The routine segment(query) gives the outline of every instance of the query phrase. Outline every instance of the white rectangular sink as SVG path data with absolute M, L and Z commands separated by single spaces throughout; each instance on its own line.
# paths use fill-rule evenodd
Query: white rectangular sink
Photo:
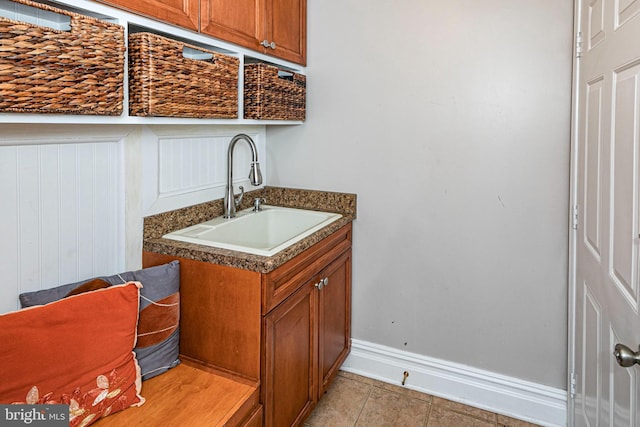
M 271 256 L 301 240 L 340 218 L 341 214 L 263 205 L 263 210 L 255 213 L 252 208 L 237 212 L 236 218 L 227 219 L 220 217 L 164 235 L 164 238 L 266 256 Z

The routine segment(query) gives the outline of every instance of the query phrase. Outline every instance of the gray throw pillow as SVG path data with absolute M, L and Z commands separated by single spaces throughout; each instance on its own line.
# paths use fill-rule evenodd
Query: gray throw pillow
M 166 264 L 111 276 L 103 276 L 57 287 L 33 292 L 24 293 L 19 296 L 20 301 L 23 308 L 38 305 L 42 305 L 65 298 L 70 292 L 96 279 L 100 279 L 107 282 L 111 285 L 116 285 L 132 281 L 137 281 L 142 283 L 140 302 L 140 313 L 138 325 L 138 336 L 135 351 L 141 370 L 143 381 L 158 375 L 179 364 L 179 301 L 180 267 L 178 260 Z

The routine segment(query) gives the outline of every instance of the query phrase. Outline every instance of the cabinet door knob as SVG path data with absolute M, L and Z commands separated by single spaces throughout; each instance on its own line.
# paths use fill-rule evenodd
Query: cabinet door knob
M 259 44 L 262 46 L 266 48 L 276 49 L 276 43 L 272 41 L 273 42 L 269 42 L 269 41 L 265 39 Z
M 317 290 L 321 290 L 325 287 L 328 286 L 329 281 L 328 277 L 327 277 L 320 279 L 319 282 L 315 283 L 315 287 L 319 289 Z

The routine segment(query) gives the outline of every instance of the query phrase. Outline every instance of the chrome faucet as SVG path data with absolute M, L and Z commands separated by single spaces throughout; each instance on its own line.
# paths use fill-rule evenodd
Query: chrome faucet
M 224 209 L 223 218 L 232 218 L 236 216 L 236 209 L 242 201 L 244 194 L 244 190 L 243 186 L 238 187 L 241 191 L 240 196 L 236 199 L 234 192 L 232 180 L 233 154 L 234 147 L 238 141 L 244 139 L 250 146 L 252 154 L 251 166 L 249 176 L 250 181 L 253 186 L 257 186 L 262 184 L 262 176 L 259 165 L 257 149 L 253 140 L 247 134 L 238 134 L 232 138 L 228 148 L 227 159 L 227 181 L 224 200 Z

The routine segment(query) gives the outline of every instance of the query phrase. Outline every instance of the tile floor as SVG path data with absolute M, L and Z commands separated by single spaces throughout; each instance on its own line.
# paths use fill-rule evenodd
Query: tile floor
M 489 412 L 379 381 L 341 371 L 304 424 L 305 427 L 353 427 L 357 426 L 376 427 L 479 427 L 533 427 L 533 424 Z

